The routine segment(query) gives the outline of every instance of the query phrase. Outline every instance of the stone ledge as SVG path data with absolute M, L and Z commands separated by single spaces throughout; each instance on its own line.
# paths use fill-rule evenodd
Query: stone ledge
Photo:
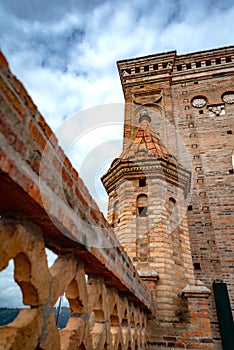
M 154 270 L 138 270 L 138 272 L 139 276 L 143 279 L 141 280 L 148 281 L 156 281 L 160 278 L 159 277 L 158 273 Z
M 192 297 L 198 297 L 196 298 L 203 297 L 207 298 L 209 297 L 211 293 L 210 289 L 209 289 L 199 280 L 197 280 L 195 284 L 196 285 L 187 286 L 182 290 L 182 294 L 187 298 Z

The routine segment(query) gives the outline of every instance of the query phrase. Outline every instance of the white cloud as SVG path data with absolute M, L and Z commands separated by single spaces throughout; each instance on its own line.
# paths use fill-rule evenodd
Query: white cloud
M 30 7 L 25 0 L 25 11 L 20 10 L 23 6 L 12 0 L 3 4 L 0 16 L 1 22 L 1 38 L 2 46 L 7 55 L 13 70 L 25 84 L 30 94 L 49 123 L 54 129 L 62 122 L 63 118 L 88 107 L 104 103 L 115 102 L 121 102 L 123 98 L 115 61 L 120 59 L 162 51 L 177 49 L 180 53 L 223 45 L 231 44 L 230 32 L 233 28 L 234 5 L 227 1 L 205 1 L 189 2 L 184 0 L 176 1 L 152 1 L 132 0 L 127 2 L 111 1 L 97 1 L 81 2 L 69 1 L 65 3 L 61 1 L 56 2 L 56 12 L 53 2 L 31 3 Z M 53 8 L 51 19 L 47 13 Z
M 189 6 L 187 1 L 184 10 L 187 8 L 186 13 L 183 13 L 183 20 L 179 22 L 172 22 L 163 32 L 160 39 L 160 45 L 164 45 L 164 49 L 167 49 L 169 45 L 177 49 L 178 53 L 183 53 L 208 49 L 220 46 L 227 46 L 232 44 L 232 41 L 230 37 L 230 33 L 234 27 L 233 21 L 234 13 L 234 4 L 227 10 L 220 11 L 217 7 L 208 7 L 207 2 L 202 3 L 204 6 L 199 7 L 197 2 L 191 2 Z

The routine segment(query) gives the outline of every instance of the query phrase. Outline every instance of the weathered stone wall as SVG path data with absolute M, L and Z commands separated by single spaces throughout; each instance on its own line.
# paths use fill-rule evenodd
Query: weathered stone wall
M 31 307 L 22 310 L 14 321 L 0 329 L 0 349 L 89 349 L 129 349 L 144 348 L 147 319 L 153 308 L 151 293 L 146 285 L 139 277 L 130 259 L 120 245 L 112 230 L 89 193 L 83 182 L 59 146 L 55 137 L 20 82 L 12 75 L 4 57 L 0 54 L 0 183 L 0 211 L 1 219 L 0 270 L 5 269 L 10 259 L 14 260 L 14 277 L 21 290 L 24 304 Z M 65 293 L 69 303 L 71 315 L 66 328 L 60 331 L 56 328 L 52 309 L 59 297 Z M 46 258 L 45 247 L 50 249 L 59 256 L 49 269 Z

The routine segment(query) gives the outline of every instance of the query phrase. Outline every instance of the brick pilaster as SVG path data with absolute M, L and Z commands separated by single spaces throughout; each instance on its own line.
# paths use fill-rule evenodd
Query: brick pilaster
M 183 296 L 187 299 L 189 318 L 189 323 L 187 331 L 184 331 L 184 336 L 189 338 L 189 349 L 214 349 L 210 320 L 209 310 L 208 305 L 208 299 L 211 293 L 211 292 L 202 282 L 198 280 L 194 286 L 188 286 L 183 289 Z

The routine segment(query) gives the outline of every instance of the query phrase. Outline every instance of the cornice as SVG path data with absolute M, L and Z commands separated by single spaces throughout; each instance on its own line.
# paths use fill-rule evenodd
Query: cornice
M 234 74 L 234 46 L 227 47 L 203 51 L 181 55 L 177 55 L 176 51 L 152 55 L 126 60 L 118 61 L 117 63 L 121 81 L 124 92 L 128 88 L 136 85 L 154 83 L 164 83 L 169 82 L 173 84 L 179 83 L 180 81 L 197 80 L 206 79 Z
M 126 179 L 135 179 L 142 178 L 143 175 L 148 179 L 160 179 L 183 189 L 186 195 L 188 192 L 190 187 L 191 173 L 184 168 L 180 165 L 176 165 L 167 161 L 162 159 L 142 160 L 129 161 L 124 159 L 120 159 L 114 163 L 114 165 L 108 171 L 101 179 L 105 188 L 109 195 L 111 191 L 115 190 L 116 186 Z

